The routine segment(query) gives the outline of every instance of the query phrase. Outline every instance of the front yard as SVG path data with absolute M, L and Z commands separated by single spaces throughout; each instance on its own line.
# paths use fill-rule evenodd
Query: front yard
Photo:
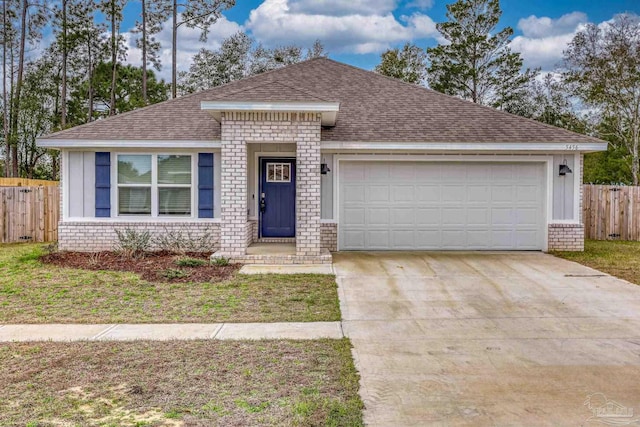
M 362 426 L 362 403 L 358 395 L 358 378 L 351 357 L 349 340 L 293 341 L 221 341 L 26 343 L 0 344 L 0 425 L 43 426 L 184 426 L 245 426 L 250 425 L 273 426 Z
M 562 258 L 573 261 L 612 275 L 636 284 L 640 285 L 640 242 L 628 241 L 607 241 L 585 240 L 585 252 L 553 252 L 553 254 Z
M 65 268 L 50 264 L 44 264 L 39 260 L 44 251 L 44 246 L 35 244 L 0 245 L 0 323 L 152 323 L 199 322 L 206 323 L 229 322 L 260 322 L 333 321 L 340 320 L 339 303 L 334 275 L 243 275 L 232 273 L 227 280 L 206 282 L 144 280 L 138 273 Z

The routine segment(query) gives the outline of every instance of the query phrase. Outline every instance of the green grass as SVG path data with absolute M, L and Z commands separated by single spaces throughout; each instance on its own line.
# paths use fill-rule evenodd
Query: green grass
M 136 274 L 125 272 L 78 270 L 42 264 L 38 259 L 43 252 L 43 245 L 29 244 L 0 245 L 0 323 L 120 323 L 215 322 L 257 322 L 330 321 L 341 320 L 335 277 L 330 275 L 236 275 L 228 280 L 215 283 L 157 283 L 144 281 Z
M 358 395 L 359 378 L 352 361 L 349 340 L 344 339 L 304 341 L 214 341 L 30 343 L 10 343 L 0 347 L 0 425 L 44 426 L 65 425 L 118 426 L 167 426 L 190 425 L 223 426 L 234 425 L 287 426 L 362 426 L 362 402 Z
M 628 241 L 605 241 L 585 240 L 585 252 L 552 252 L 553 255 L 585 265 L 626 280 L 633 283 L 640 285 L 640 242 Z

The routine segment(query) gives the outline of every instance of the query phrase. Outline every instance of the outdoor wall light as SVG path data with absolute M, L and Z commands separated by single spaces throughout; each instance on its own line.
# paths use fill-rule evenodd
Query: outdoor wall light
M 321 171 L 320 171 L 322 175 L 326 175 L 328 172 L 332 172 L 331 171 L 329 168 L 327 162 L 326 164 L 324 157 L 321 164 Z
M 559 165 L 559 176 L 564 176 L 568 173 L 572 173 L 572 171 L 567 164 L 567 160 L 565 159 L 562 164 Z

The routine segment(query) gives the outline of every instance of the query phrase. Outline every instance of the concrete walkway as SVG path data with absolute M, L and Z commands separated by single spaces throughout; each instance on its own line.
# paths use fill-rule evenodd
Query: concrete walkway
M 360 392 L 366 407 L 364 416 L 367 426 L 559 426 L 640 424 L 640 287 L 577 264 L 540 253 L 336 253 L 334 257 L 345 335 L 352 340 L 354 360 L 361 376 Z
M 290 323 L 225 323 L 203 324 L 38 324 L 0 325 L 0 342 L 27 341 L 76 341 L 87 340 L 91 341 L 106 340 L 159 340 L 192 339 L 241 340 L 248 339 L 252 340 L 265 339 L 317 339 L 326 338 L 339 339 L 344 337 L 340 322 L 292 322 Z

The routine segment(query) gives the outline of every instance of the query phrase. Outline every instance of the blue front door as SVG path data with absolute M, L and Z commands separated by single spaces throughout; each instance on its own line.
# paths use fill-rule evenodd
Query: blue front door
M 296 194 L 295 187 L 295 159 L 273 158 L 260 158 L 260 187 L 259 202 L 261 237 L 295 237 L 295 198 Z

